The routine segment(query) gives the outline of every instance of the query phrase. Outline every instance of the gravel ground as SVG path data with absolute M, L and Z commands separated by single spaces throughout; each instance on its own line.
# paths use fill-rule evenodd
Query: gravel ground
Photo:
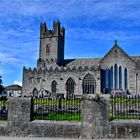
M 48 138 L 44 137 L 46 138 L 42 137 L 43 138 L 39 137 L 0 137 L 0 140 L 79 140 L 81 139 L 74 139 L 60 138 Z M 104 140 L 140 140 L 140 138 L 136 139 L 101 139 Z M 83 139 L 80 140 L 84 140 L 85 139 Z

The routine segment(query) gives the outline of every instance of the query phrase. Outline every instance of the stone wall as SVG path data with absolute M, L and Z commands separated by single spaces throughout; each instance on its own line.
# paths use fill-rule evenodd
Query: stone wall
M 117 46 L 114 46 L 104 58 L 101 63 L 101 68 L 105 70 L 106 68 L 110 69 L 112 65 L 114 67 L 116 63 L 119 66 L 117 67 L 121 66 L 123 71 L 122 72 L 122 87 L 124 90 L 124 69 L 127 68 L 128 72 L 128 89 L 130 92 L 131 93 L 136 94 L 136 64 L 133 59 L 120 48 L 116 45 Z M 119 83 L 119 80 L 118 81 Z
M 109 134 L 108 137 L 113 138 L 122 138 L 129 139 L 136 138 L 140 138 L 140 120 L 113 120 L 115 121 L 111 121 L 110 124 Z
M 54 81 L 54 79 L 57 83 L 57 93 L 63 93 L 65 96 L 66 98 L 66 83 L 69 78 L 70 78 L 74 79 L 75 83 L 75 87 L 74 94 L 77 95 L 81 95 L 83 94 L 82 87 L 82 82 L 85 76 L 90 73 L 91 74 L 92 74 L 96 82 L 96 87 L 95 91 L 96 95 L 98 93 L 99 95 L 101 89 L 100 88 L 100 70 L 96 69 L 97 70 L 93 69 L 91 71 L 88 67 L 88 70 L 84 70 L 80 71 L 76 69 L 76 70 L 69 69 L 71 70 L 69 70 L 65 68 L 59 68 L 58 72 L 53 69 L 51 70 L 45 70 L 47 69 L 41 70 L 28 70 L 24 69 L 23 84 L 23 97 L 24 95 L 29 96 L 31 92 L 32 93 L 34 88 L 36 88 L 38 91 L 43 88 L 44 89 L 48 90 L 48 91 L 52 92 L 51 85 L 52 81 Z M 32 77 L 34 78 L 33 83 L 29 83 L 29 78 Z M 37 78 L 41 77 L 41 83 L 37 83 Z
M 96 138 L 94 139 L 103 138 L 124 138 L 128 139 L 135 138 L 140 138 L 140 121 L 138 120 L 127 120 L 129 121 L 121 120 L 115 120 L 110 122 L 108 114 L 109 114 L 109 105 L 108 98 L 104 98 L 104 97 L 99 98 L 96 96 L 92 97 L 90 96 L 86 96 L 82 102 L 82 122 L 78 122 L 58 121 L 53 121 L 37 120 L 31 121 L 31 98 L 10 98 L 9 100 L 8 115 L 8 121 L 6 122 L 0 122 L 0 135 L 3 136 L 19 136 L 40 137 L 55 137 L 76 138 L 82 138 L 89 139 Z

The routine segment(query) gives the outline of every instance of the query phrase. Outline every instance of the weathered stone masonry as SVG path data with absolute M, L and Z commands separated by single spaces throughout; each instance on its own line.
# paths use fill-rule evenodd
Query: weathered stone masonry
M 8 121 L 6 122 L 1 122 L 0 125 L 0 136 L 18 136 L 39 137 L 56 137 L 77 138 L 93 139 L 106 138 L 124 138 L 128 139 L 135 138 L 140 138 L 140 121 L 138 120 L 121 120 L 109 121 L 109 102 L 107 98 L 101 97 L 101 100 L 97 101 L 95 97 L 85 96 L 85 100 L 82 100 L 82 118 L 83 118 L 81 122 L 56 121 L 34 120 L 33 122 L 31 119 L 31 98 L 9 98 L 8 115 Z
M 119 47 L 116 40 L 114 45 L 108 53 L 102 58 L 96 58 L 74 59 L 64 59 L 65 30 L 64 27 L 61 27 L 60 22 L 54 22 L 52 31 L 48 29 L 46 24 L 44 23 L 40 25 L 40 42 L 39 57 L 37 61 L 37 67 L 33 69 L 30 68 L 28 69 L 24 67 L 23 70 L 23 96 L 28 96 L 37 94 L 37 96 L 44 95 L 49 93 L 55 95 L 60 94 L 64 94 L 65 97 L 76 95 L 91 94 L 97 94 L 108 93 L 112 91 L 112 90 L 116 90 L 129 91 L 130 93 L 137 94 L 140 92 L 140 56 L 130 56 Z M 71 85 L 65 83 L 71 78 Z M 56 86 L 52 86 L 52 84 L 55 80 Z

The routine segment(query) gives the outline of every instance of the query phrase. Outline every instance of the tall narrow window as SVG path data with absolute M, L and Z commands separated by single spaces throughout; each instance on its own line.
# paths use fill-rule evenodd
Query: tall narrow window
M 57 91 L 57 82 L 55 81 L 53 81 L 51 86 L 52 88 L 52 93 L 56 93 Z
M 66 88 L 67 94 L 67 98 L 72 98 L 74 96 L 75 82 L 72 78 L 69 78 L 66 83 Z
M 119 89 L 122 89 L 122 67 L 120 65 L 119 70 Z
M 94 75 L 88 74 L 84 77 L 82 85 L 83 89 L 83 94 L 94 94 L 95 92 L 95 80 L 93 76 Z
M 109 87 L 109 70 L 107 68 L 105 71 L 105 80 L 106 86 L 105 86 L 107 90 Z
M 110 87 L 112 91 L 113 88 L 113 65 L 110 70 Z
M 101 72 L 101 90 L 104 94 L 105 90 L 104 92 L 105 86 L 105 70 L 102 69 Z
M 114 69 L 114 79 L 115 89 L 118 89 L 118 66 L 119 65 L 115 64 Z
M 37 78 L 37 83 L 41 83 L 41 78 L 39 78 L 41 77 Z
M 46 46 L 46 54 L 49 54 L 50 52 L 50 47 L 48 43 Z
M 32 77 L 29 78 L 29 82 L 31 85 L 34 81 L 34 78 Z
M 33 94 L 33 97 L 38 97 L 38 91 L 35 87 L 33 90 L 32 96 Z
M 124 70 L 124 88 L 127 89 L 128 89 L 128 72 L 126 67 Z

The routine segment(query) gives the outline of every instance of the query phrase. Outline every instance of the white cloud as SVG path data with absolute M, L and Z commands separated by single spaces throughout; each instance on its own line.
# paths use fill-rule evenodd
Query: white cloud
M 1 2 L 0 11 L 1 13 L 5 13 L 7 15 L 15 15 L 13 14 L 20 15 L 36 17 L 41 16 L 46 16 L 48 17 L 54 15 L 59 18 L 65 18 L 63 19 L 78 17 L 83 15 L 87 17 L 94 18 L 105 19 L 114 18 L 134 18 L 139 19 L 138 15 L 140 15 L 140 8 L 138 8 L 140 3 L 140 1 L 136 0 L 116 0 L 106 0 L 102 1 L 92 0 L 68 0 L 70 1 L 62 0 L 46 0 L 48 1 L 40 0 L 19 0 L 14 0 L 11 4 L 11 0 L 7 0 L 6 2 L 5 0 Z M 4 14 L 0 15 L 3 16 L 3 15 Z
M 22 82 L 18 81 L 14 81 L 14 85 L 15 84 L 22 86 Z

